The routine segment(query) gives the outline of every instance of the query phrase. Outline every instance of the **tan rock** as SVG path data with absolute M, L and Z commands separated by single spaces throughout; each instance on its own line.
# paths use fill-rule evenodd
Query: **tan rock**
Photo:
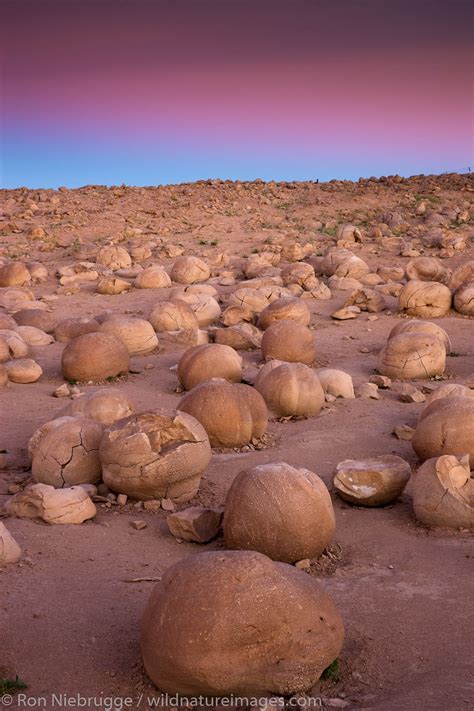
M 221 314 L 221 309 L 217 301 L 213 296 L 204 294 L 187 293 L 183 293 L 179 296 L 175 296 L 175 300 L 183 301 L 190 306 L 196 317 L 200 328 L 204 328 L 218 320 Z
M 95 319 L 83 318 L 69 318 L 58 323 L 54 330 L 55 339 L 59 342 L 68 342 L 80 336 L 98 331 L 100 326 L 99 322 Z
M 54 338 L 50 335 L 39 329 L 32 326 L 17 326 L 17 332 L 24 342 L 29 346 L 42 346 L 49 345 L 54 342 Z
M 66 416 L 88 418 L 107 426 L 118 420 L 130 416 L 135 411 L 135 407 L 128 397 L 121 390 L 110 388 L 105 388 L 94 392 L 83 394 L 71 401 L 62 412 L 60 416 Z
M 69 487 L 80 484 L 96 484 L 101 478 L 101 469 L 98 452 L 103 430 L 103 426 L 96 421 L 77 417 L 63 417 L 57 425 L 39 429 L 33 436 L 33 443 L 29 446 L 29 450 L 32 454 L 32 476 L 38 482 L 59 488 Z
M 43 373 L 41 366 L 32 359 L 28 358 L 23 359 L 17 359 L 4 363 L 4 367 L 11 382 L 22 384 L 34 383 L 40 378 Z
M 321 478 L 307 469 L 297 469 L 283 462 L 257 466 L 242 472 L 234 479 L 226 498 L 224 520 L 224 536 L 226 546 L 231 549 L 245 549 L 258 551 L 275 560 L 291 563 L 304 558 L 316 558 L 330 544 L 335 530 L 335 517 L 329 493 Z
M 444 344 L 435 336 L 423 333 L 411 332 L 402 332 L 389 339 L 386 345 L 379 354 L 378 363 L 378 369 L 381 374 L 396 379 L 424 379 L 443 374 L 446 360 L 446 352 Z
M 184 329 L 198 329 L 198 320 L 191 307 L 183 301 L 179 300 L 160 302 L 153 307 L 148 318 L 154 329 L 158 332 L 178 331 Z
M 387 504 L 396 499 L 402 492 L 410 478 L 411 470 L 409 464 L 396 455 L 384 455 L 364 460 L 345 460 L 337 465 L 333 483 L 342 499 L 361 506 L 378 506 Z
M 316 372 L 322 387 L 325 394 L 329 394 L 346 399 L 354 399 L 355 397 L 353 384 L 351 376 L 347 373 L 341 370 L 329 368 L 321 368 L 316 370 Z
M 474 317 L 474 281 L 463 283 L 457 290 L 454 295 L 454 307 L 457 312 L 470 317 Z
M 138 355 L 143 355 L 149 353 L 159 346 L 159 342 L 153 326 L 149 321 L 140 318 L 123 316 L 113 316 L 102 323 L 99 329 L 100 332 L 115 336 L 123 342 L 131 356 Z
M 413 319 L 401 321 L 393 327 L 388 337 L 388 340 L 401 333 L 422 333 L 436 336 L 445 346 L 446 351 L 449 355 L 451 351 L 451 344 L 450 339 L 446 331 L 437 324 L 428 321 Z
M 401 290 L 399 296 L 399 302 L 400 310 L 409 315 L 424 318 L 434 318 L 446 315 L 450 311 L 452 300 L 452 295 L 450 289 L 442 283 L 430 281 L 413 281 L 408 282 Z
M 163 267 L 156 265 L 152 265 L 138 274 L 134 281 L 134 287 L 142 289 L 147 289 L 166 288 L 171 286 L 171 279 Z
M 98 294 L 107 295 L 115 295 L 129 291 L 132 287 L 130 282 L 122 278 L 110 276 L 106 276 L 99 278 L 96 289 Z
M 53 333 L 57 322 L 55 315 L 43 309 L 39 309 L 24 309 L 15 313 L 13 318 L 18 326 L 29 326 L 37 328 L 47 333 Z
M 8 514 L 20 518 L 34 519 L 39 518 L 50 524 L 79 524 L 96 516 L 96 507 L 86 492 L 81 486 L 59 489 L 44 484 L 38 483 L 13 496 L 5 507 Z
M 405 270 L 407 279 L 421 281 L 446 283 L 449 281 L 450 273 L 442 263 L 441 261 L 433 257 L 418 257 L 408 262 Z
M 307 304 L 299 298 L 281 298 L 274 301 L 262 310 L 258 319 L 257 326 L 263 330 L 265 330 L 274 323 L 281 320 L 289 320 L 294 321 L 304 326 L 308 326 L 311 320 L 311 315 Z
M 0 340 L 8 347 L 9 358 L 13 359 L 18 358 L 26 358 L 29 354 L 29 347 L 19 333 L 15 330 L 2 329 L 4 330 L 0 330 Z M 3 351 L 5 351 L 5 346 L 3 346 Z
M 317 375 L 314 370 L 301 363 L 283 363 L 268 371 L 264 376 L 260 372 L 254 386 L 263 397 L 269 409 L 278 417 L 310 417 L 316 415 L 321 409 L 324 403 L 324 393 Z
M 168 569 L 152 592 L 141 621 L 141 649 L 146 670 L 153 682 L 161 691 L 191 696 L 216 696 L 235 694 L 249 696 L 288 695 L 310 689 L 340 652 L 343 641 L 343 624 L 336 607 L 316 579 L 288 565 L 274 562 L 265 556 L 252 551 L 210 551 L 187 557 Z M 201 604 L 196 615 L 196 599 Z
M 237 350 L 250 350 L 256 348 L 260 348 L 263 334 L 260 330 L 251 324 L 247 323 L 242 323 L 226 328 L 216 328 L 213 332 L 214 341 L 219 344 L 229 346 Z
M 251 387 L 241 384 L 232 384 L 223 379 L 214 378 L 198 385 L 185 395 L 179 403 L 178 408 L 194 417 L 201 423 L 208 435 L 212 447 L 241 447 L 251 442 L 252 439 L 259 439 L 266 432 L 268 421 L 267 408 L 261 395 Z
M 231 347 L 218 344 L 205 344 L 188 349 L 179 360 L 177 373 L 178 379 L 185 390 L 190 390 L 200 383 L 213 378 L 221 378 L 234 383 L 240 382 L 242 378 L 242 357 Z
M 347 306 L 340 309 L 331 314 L 331 318 L 338 320 L 347 320 L 356 318 L 361 313 L 361 309 L 358 306 L 352 305 L 351 306 Z
M 416 472 L 412 489 L 413 503 L 416 518 L 427 526 L 436 526 L 452 528 L 474 529 L 474 481 L 471 477 L 469 455 L 460 456 L 444 455 L 437 458 L 429 458 Z
M 21 556 L 21 549 L 4 524 L 0 520 L 0 567 L 17 562 Z
M 373 313 L 378 313 L 386 309 L 387 307 L 385 300 L 382 295 L 378 292 L 368 288 L 363 288 L 352 293 L 344 305 L 349 306 L 353 305 L 358 307 L 362 311 Z
M 30 283 L 31 279 L 30 273 L 26 266 L 21 262 L 11 262 L 0 266 L 0 287 L 21 287 Z
M 68 380 L 85 381 L 91 381 L 95 382 L 116 376 L 129 371 L 129 352 L 122 340 L 110 333 L 88 333 L 74 339 L 67 344 L 62 355 L 62 373 L 64 378 Z
M 192 256 L 181 256 L 183 257 L 178 257 L 172 267 L 171 276 L 172 281 L 182 284 L 189 284 L 206 281 L 210 276 L 210 270 L 208 265 L 200 258 Z
M 412 445 L 417 455 L 422 461 L 444 455 L 455 455 L 460 456 L 468 453 L 474 468 L 474 399 L 466 397 L 446 397 L 434 401 L 423 409 L 415 429 Z
M 374 383 L 367 382 L 360 385 L 357 390 L 358 397 L 366 399 L 380 399 L 380 395 L 378 390 L 378 386 Z
M 114 423 L 105 432 L 100 445 L 99 453 L 102 466 L 104 483 L 113 491 L 126 494 L 131 498 L 140 500 L 169 498 L 176 502 L 181 503 L 190 500 L 197 492 L 202 474 L 210 461 L 211 451 L 208 438 L 203 428 L 197 420 L 185 413 L 173 410 L 158 409 L 153 411 L 140 413 Z
M 261 350 L 264 359 L 272 358 L 289 362 L 301 362 L 307 365 L 311 365 L 316 358 L 316 350 L 314 342 L 314 334 L 306 327 L 300 324 L 290 320 L 281 320 L 272 324 L 265 332 L 262 338 Z
M 223 514 L 222 510 L 200 507 L 191 507 L 175 513 L 167 517 L 166 522 L 171 533 L 175 538 L 187 541 L 202 543 L 206 543 L 214 539 L 219 533 L 221 526 Z
M 125 268 L 129 268 L 131 266 L 132 262 L 130 255 L 125 248 L 117 245 L 108 245 L 101 248 L 98 253 L 96 259 L 97 264 L 108 268 L 114 271 Z

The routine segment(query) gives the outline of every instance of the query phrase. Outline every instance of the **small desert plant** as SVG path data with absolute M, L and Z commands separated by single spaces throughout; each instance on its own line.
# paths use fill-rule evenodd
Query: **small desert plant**
M 336 682 L 338 682 L 340 678 L 340 671 L 339 662 L 337 658 L 322 672 L 321 679 L 326 680 L 330 680 Z
M 11 694 L 15 693 L 20 690 L 27 688 L 27 684 L 24 682 L 16 675 L 14 679 L 10 678 L 0 678 L 0 697 L 1 697 L 7 694 Z

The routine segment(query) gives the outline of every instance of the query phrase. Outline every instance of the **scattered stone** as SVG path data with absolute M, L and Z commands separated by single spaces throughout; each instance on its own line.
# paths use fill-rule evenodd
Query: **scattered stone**
M 166 518 L 168 527 L 173 536 L 178 539 L 200 543 L 206 543 L 214 539 L 219 533 L 221 526 L 223 514 L 223 510 L 199 507 L 192 507 L 172 514 Z
M 161 501 L 156 499 L 152 499 L 140 503 L 144 504 L 143 505 L 143 509 L 147 511 L 154 512 L 158 512 L 161 508 Z
M 161 508 L 165 511 L 175 512 L 175 506 L 172 500 L 168 498 L 162 498 L 160 504 L 161 502 Z
M 378 390 L 378 386 L 372 382 L 367 382 L 360 385 L 357 392 L 359 397 L 362 398 L 380 399 L 380 395 Z
M 21 558 L 21 549 L 4 524 L 0 520 L 0 567 L 9 564 L 15 563 Z
M 400 401 L 408 403 L 420 403 L 426 401 L 426 396 L 421 390 L 414 386 L 410 384 L 404 384 L 402 388 L 400 395 Z
M 405 424 L 400 426 L 396 426 L 393 431 L 393 433 L 399 440 L 406 441 L 411 441 L 413 437 L 415 432 L 414 428 L 413 428 Z
M 143 520 L 134 520 L 130 521 L 130 527 L 136 530 L 141 530 L 147 528 L 147 523 Z
M 345 460 L 337 465 L 333 483 L 341 498 L 351 503 L 363 506 L 378 506 L 387 504 L 396 499 L 402 492 L 410 477 L 411 471 L 409 464 L 398 456 L 389 454 L 360 461 L 354 460 Z
M 350 306 L 344 307 L 331 314 L 331 318 L 338 320 L 344 320 L 356 318 L 361 312 L 361 309 L 357 306 Z
M 378 386 L 379 388 L 384 389 L 391 389 L 392 382 L 390 378 L 386 376 L 378 375 L 378 374 L 370 377 L 369 382 L 374 384 Z
M 32 519 L 39 518 L 50 524 L 79 524 L 96 516 L 96 507 L 87 493 L 81 486 L 60 489 L 56 489 L 51 486 L 39 483 L 33 485 L 13 496 L 7 503 L 5 507 L 7 513 L 13 516 Z

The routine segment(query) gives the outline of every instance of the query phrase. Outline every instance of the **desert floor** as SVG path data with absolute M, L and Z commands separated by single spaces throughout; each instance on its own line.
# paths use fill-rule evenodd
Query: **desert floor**
M 59 286 L 56 268 L 82 260 L 93 262 L 95 251 L 111 241 L 130 249 L 149 244 L 153 255 L 143 262 L 172 266 L 176 246 L 218 265 L 220 253 L 234 257 L 228 267 L 242 281 L 239 263 L 253 253 L 276 250 L 290 242 L 313 243 L 315 255 L 335 246 L 337 225 L 347 222 L 359 226 L 364 238 L 350 248 L 376 271 L 379 266 L 404 266 L 413 258 L 400 252 L 442 257 L 444 266 L 453 269 L 474 257 L 472 218 L 456 222 L 453 210 L 472 210 L 474 180 L 469 176 L 448 175 L 400 180 L 293 184 L 204 182 L 190 185 L 144 188 L 86 186 L 78 190 L 0 190 L 0 257 L 42 262 L 50 272 L 46 281 L 30 287 L 38 300 L 54 295 L 47 305 L 58 319 L 112 312 L 146 317 L 152 305 L 167 298 L 170 289 L 139 289 L 113 296 L 97 295 L 94 281 L 69 289 Z M 337 521 L 335 544 L 310 570 L 337 602 L 346 625 L 346 640 L 340 659 L 341 679 L 321 681 L 312 691 L 330 706 L 390 711 L 397 709 L 466 709 L 472 705 L 472 541 L 466 532 L 427 529 L 414 520 L 409 485 L 399 500 L 385 507 L 371 509 L 348 505 L 332 492 Z M 167 530 L 165 510 L 153 513 L 101 502 L 96 519 L 82 525 L 56 526 L 24 519 L 2 518 L 24 552 L 20 562 L 0 570 L 0 676 L 18 676 L 28 684 L 28 696 L 37 697 L 58 693 L 122 697 L 158 694 L 142 668 L 138 636 L 139 621 L 153 582 L 126 582 L 134 578 L 158 576 L 181 557 L 224 546 L 221 537 L 204 546 L 175 540 Z M 397 425 L 414 426 L 422 405 L 400 401 L 401 382 L 394 381 L 390 389 L 380 389 L 380 399 L 339 400 L 328 404 L 319 416 L 303 420 L 269 423 L 272 445 L 260 450 L 215 452 L 194 502 L 206 506 L 223 506 L 228 487 L 238 472 L 255 464 L 282 461 L 317 472 L 331 489 L 335 465 L 342 460 L 392 453 L 402 456 L 416 469 L 417 459 L 409 440 L 400 440 L 392 433 Z M 26 446 L 35 428 L 58 415 L 68 401 L 51 396 L 63 381 L 60 365 L 62 342 L 31 349 L 44 372 L 36 384 L 12 384 L 0 391 L 1 427 L 0 449 L 7 450 L 8 465 L 0 474 L 0 505 L 9 498 L 8 487 L 29 482 Z M 353 320 L 335 321 L 330 315 L 344 304 L 351 292 L 333 289 L 330 300 L 308 299 L 318 352 L 317 366 L 329 366 L 350 372 L 356 388 L 375 373 L 377 357 L 392 327 L 402 319 L 395 296 L 386 296 L 387 308 L 371 321 L 364 311 Z M 156 353 L 131 359 L 134 372 L 114 383 L 142 409 L 176 406 L 180 398 L 174 369 L 183 350 L 163 343 Z M 436 322 L 448 332 L 455 355 L 447 358 L 446 379 L 474 386 L 474 341 L 472 320 L 453 312 Z M 439 229 L 448 237 L 465 239 L 465 249 L 452 249 L 429 240 L 430 231 Z M 258 350 L 241 352 L 249 371 L 261 362 Z M 210 281 L 224 298 L 235 286 L 219 286 L 219 267 Z M 129 522 L 143 518 L 148 527 L 134 531 Z M 414 212 L 422 201 L 427 205 L 429 219 Z M 83 393 L 99 387 L 79 385 Z

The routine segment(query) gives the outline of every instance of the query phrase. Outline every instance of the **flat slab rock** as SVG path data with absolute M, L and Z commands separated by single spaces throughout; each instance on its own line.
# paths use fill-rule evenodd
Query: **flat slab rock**
M 174 537 L 181 540 L 200 543 L 205 543 L 210 541 L 216 537 L 220 531 L 224 510 L 200 507 L 191 507 L 172 514 L 167 519 L 168 528 Z
M 79 524 L 96 516 L 96 508 L 86 490 L 81 486 L 59 489 L 43 484 L 35 484 L 13 496 L 6 504 L 5 509 L 8 514 L 20 518 L 41 519 L 50 524 Z

